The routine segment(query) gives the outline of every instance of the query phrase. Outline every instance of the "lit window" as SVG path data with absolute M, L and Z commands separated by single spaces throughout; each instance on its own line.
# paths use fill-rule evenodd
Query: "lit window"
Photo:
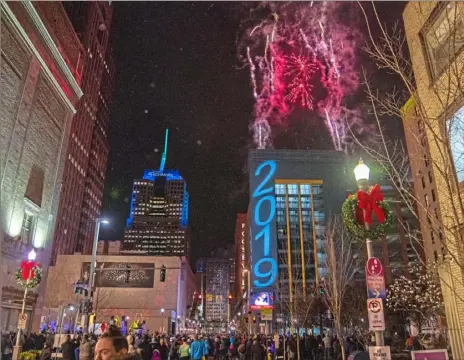
M 450 146 L 457 177 L 458 182 L 464 181 L 464 107 L 461 107 L 456 113 L 453 117 L 447 120 L 446 124 L 449 140 Z
M 462 7 L 457 4 L 460 2 L 442 2 L 443 5 L 439 4 L 437 9 L 439 13 L 435 17 L 430 24 L 426 25 L 422 32 L 422 37 L 424 41 L 427 52 L 432 78 L 439 76 L 445 68 L 449 66 L 454 59 L 460 52 L 464 45 L 464 20 Z
M 26 244 L 30 244 L 32 243 L 32 239 L 35 222 L 35 216 L 31 213 L 25 210 L 24 214 L 21 233 L 22 242 Z

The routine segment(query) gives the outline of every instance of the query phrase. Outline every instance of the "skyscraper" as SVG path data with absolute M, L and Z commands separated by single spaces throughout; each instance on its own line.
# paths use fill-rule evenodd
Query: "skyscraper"
M 207 331 L 213 333 L 225 332 L 229 314 L 229 284 L 231 264 L 229 256 L 225 255 L 221 256 L 217 253 L 212 256 L 205 259 L 205 319 L 207 323 L 206 328 Z
M 84 50 L 67 18 L 61 2 L 2 2 L 0 4 L 1 20 L 0 131 L 0 289 L 2 312 L 1 331 L 16 331 L 19 313 L 23 312 L 28 315 L 28 329 L 34 319 L 33 310 L 42 307 L 44 283 L 33 289 L 24 297 L 24 290 L 16 283 L 15 272 L 32 248 L 39 249 L 37 259 L 46 269 L 49 261 L 52 234 L 57 213 L 60 184 L 67 155 L 66 150 L 69 138 L 70 125 L 82 92 L 80 78 Z M 24 298 L 26 306 L 21 309 L 21 303 Z
M 249 210 L 251 255 L 251 279 L 253 292 L 276 292 L 279 302 L 290 301 L 295 294 L 307 291 L 312 286 L 325 276 L 323 241 L 326 220 L 332 215 L 340 214 L 342 204 L 346 196 L 347 183 L 345 173 L 346 167 L 344 154 L 333 151 L 267 150 L 254 150 L 249 153 L 250 185 L 250 206 Z
M 84 94 L 78 105 L 77 112 L 72 121 L 70 137 L 60 195 L 60 200 L 54 238 L 51 263 L 55 262 L 57 254 L 71 254 L 77 251 L 85 253 L 90 253 L 92 247 L 94 224 L 100 213 L 102 202 L 106 163 L 108 152 L 108 144 L 106 134 L 109 118 L 108 108 L 110 103 L 110 94 L 112 89 L 113 69 L 112 63 L 107 54 L 109 31 L 112 18 L 112 8 L 109 2 L 78 2 L 62 2 L 70 20 L 84 48 L 82 79 L 82 87 Z
M 165 148 L 162 156 L 160 168 L 156 170 L 152 169 L 145 170 L 142 179 L 134 179 L 130 209 L 130 214 L 127 220 L 123 244 L 123 252 L 136 251 L 149 255 L 168 256 L 189 256 L 189 249 L 188 215 L 189 197 L 186 183 L 177 170 L 164 170 L 166 160 L 168 131 L 166 130 Z

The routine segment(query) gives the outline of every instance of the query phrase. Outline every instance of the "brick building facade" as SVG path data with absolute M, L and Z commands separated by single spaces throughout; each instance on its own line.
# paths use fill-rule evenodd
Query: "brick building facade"
M 439 212 L 435 215 L 433 208 L 436 204 L 427 203 L 426 199 L 418 199 L 420 205 L 430 217 L 430 221 L 441 226 L 442 239 L 435 239 L 445 250 L 437 254 L 441 286 L 453 359 L 464 359 L 464 253 L 463 249 L 464 239 L 464 204 L 463 200 L 464 178 L 464 163 L 462 155 L 464 151 L 463 131 L 464 117 L 464 101 L 462 95 L 462 76 L 464 68 L 464 44 L 462 40 L 464 33 L 464 3 L 456 1 L 451 2 L 439 1 L 428 1 L 424 2 L 409 2 L 403 13 L 405 33 L 410 55 L 415 87 L 413 95 L 418 116 L 422 118 L 424 125 L 424 135 L 427 141 L 426 148 L 429 153 Z M 410 153 L 410 157 L 418 155 Z
M 109 147 L 106 134 L 109 120 L 109 109 L 113 84 L 114 68 L 112 58 L 108 54 L 108 41 L 112 15 L 112 8 L 108 2 L 79 2 L 71 1 L 63 3 L 69 19 L 85 49 L 84 66 L 82 73 L 82 87 L 84 94 L 77 108 L 77 113 L 72 122 L 71 129 L 71 135 L 63 178 L 57 222 L 55 229 L 51 263 L 55 262 L 57 254 L 72 254 L 76 252 L 91 253 L 96 218 L 99 216 L 102 204 L 103 190 Z
M 1 330 L 15 330 L 20 312 L 23 292 L 16 283 L 14 275 L 22 260 L 27 259 L 27 254 L 33 247 L 38 249 L 38 260 L 46 267 L 50 257 L 50 246 L 57 210 L 61 181 L 68 143 L 71 119 L 76 111 L 76 105 L 83 92 L 79 83 L 84 51 L 59 2 L 1 2 L 1 13 L 0 132 L 0 170 L 1 192 L 0 233 L 1 255 L 0 280 L 2 292 Z M 28 295 L 25 312 L 30 314 L 34 308 L 41 306 L 40 287 Z

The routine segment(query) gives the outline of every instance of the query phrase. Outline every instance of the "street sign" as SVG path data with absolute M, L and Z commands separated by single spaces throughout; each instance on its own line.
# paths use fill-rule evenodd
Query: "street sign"
M 412 360 L 448 360 L 448 353 L 447 349 L 435 349 L 433 350 L 432 350 L 411 351 L 411 354 Z
M 26 330 L 27 318 L 27 314 L 23 313 L 22 312 L 19 316 L 18 323 L 18 329 L 24 330 L 25 328 Z
M 385 282 L 384 269 L 382 265 L 380 260 L 374 257 L 368 259 L 366 266 L 366 280 L 368 292 L 368 298 L 386 298 L 386 287 Z
M 382 299 L 368 299 L 367 304 L 369 324 L 369 331 L 385 331 L 385 325 L 384 312 L 383 308 Z
M 391 356 L 390 347 L 388 346 L 369 346 L 369 359 L 372 360 L 391 360 Z
M 272 321 L 273 319 L 273 310 L 271 309 L 262 309 L 261 312 L 261 320 L 266 321 Z

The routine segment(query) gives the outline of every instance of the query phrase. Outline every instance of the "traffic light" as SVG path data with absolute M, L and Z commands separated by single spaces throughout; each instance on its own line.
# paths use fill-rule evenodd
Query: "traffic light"
M 160 270 L 160 282 L 165 282 L 166 276 L 166 268 L 163 264 Z
M 319 295 L 325 295 L 325 290 L 324 286 L 320 285 L 319 285 L 317 289 Z
M 247 323 L 248 325 L 249 321 L 248 317 L 244 317 L 246 323 Z
M 232 295 L 229 295 L 228 300 L 229 302 L 229 306 L 232 302 Z
M 255 325 L 256 322 L 256 316 L 253 316 L 252 320 Z
M 81 295 L 88 296 L 87 284 L 78 283 L 73 285 L 74 287 L 74 293 L 78 295 Z

